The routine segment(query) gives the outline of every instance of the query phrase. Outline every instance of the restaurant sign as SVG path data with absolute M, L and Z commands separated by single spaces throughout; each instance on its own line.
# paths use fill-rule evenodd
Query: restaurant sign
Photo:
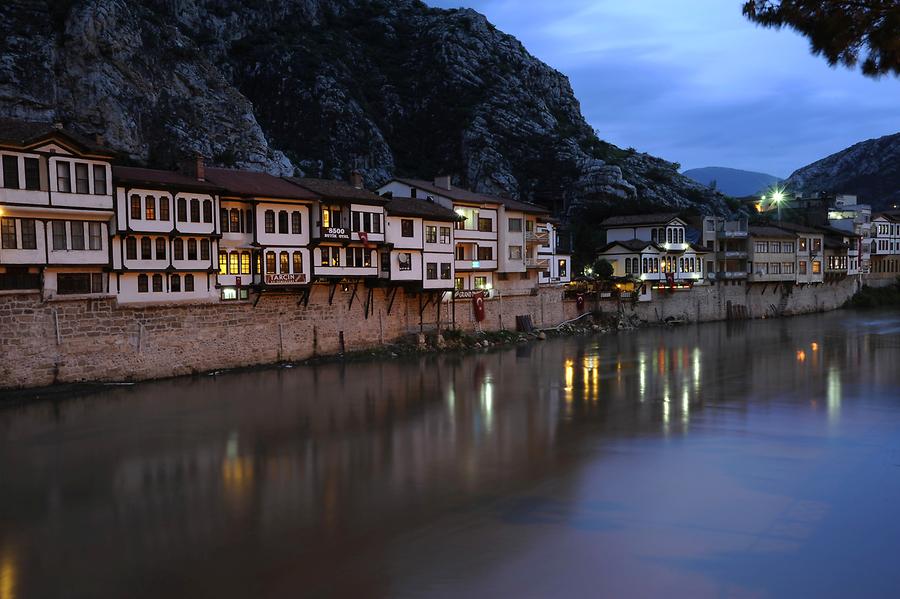
M 306 275 L 302 273 L 296 274 L 285 273 L 281 274 L 265 274 L 265 283 L 268 285 L 283 285 L 302 284 L 306 282 Z
M 327 227 L 323 229 L 322 238 L 327 239 L 346 240 L 350 240 L 350 233 L 347 228 L 341 227 Z

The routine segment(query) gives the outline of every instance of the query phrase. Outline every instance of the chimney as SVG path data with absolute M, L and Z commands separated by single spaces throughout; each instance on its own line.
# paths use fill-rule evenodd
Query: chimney
M 357 170 L 353 170 L 350 174 L 350 183 L 354 188 L 359 189 L 363 189 L 363 180 L 362 173 Z
M 205 181 L 205 161 L 204 156 L 198 153 L 196 156 L 194 173 L 193 173 L 198 181 Z
M 95 137 L 95 141 L 96 145 L 101 146 L 105 146 L 105 139 L 103 135 L 101 134 L 96 134 Z
M 434 180 L 434 185 L 439 188 L 447 190 L 451 190 L 451 179 L 450 175 L 436 176 Z

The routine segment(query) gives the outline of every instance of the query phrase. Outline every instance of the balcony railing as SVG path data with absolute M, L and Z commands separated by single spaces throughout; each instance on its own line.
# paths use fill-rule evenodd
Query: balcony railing
M 748 257 L 748 252 L 744 250 L 727 250 L 725 251 L 720 251 L 718 254 L 720 258 L 731 259 L 744 259 Z
M 549 236 L 549 232 L 545 231 L 527 231 L 525 234 L 526 243 L 531 244 L 548 245 L 550 240 Z
M 721 271 L 719 272 L 712 272 L 708 273 L 708 278 L 712 280 L 728 280 L 745 279 L 749 276 L 747 271 Z
M 539 258 L 537 259 L 529 258 L 525 258 L 525 264 L 526 268 L 539 268 L 544 270 L 549 269 L 550 265 L 550 259 L 543 259 Z

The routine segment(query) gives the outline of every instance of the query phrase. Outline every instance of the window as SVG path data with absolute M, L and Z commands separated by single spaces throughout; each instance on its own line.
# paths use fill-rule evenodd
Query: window
M 161 274 L 156 274 L 152 275 L 152 292 L 158 293 L 163 291 L 162 278 Z
M 477 260 L 483 260 L 488 261 L 493 259 L 492 247 L 488 246 L 487 247 L 479 246 L 477 250 Z
M 488 218 L 478 217 L 478 231 L 483 232 L 492 232 L 492 220 Z
M 211 200 L 203 200 L 203 223 L 213 223 L 212 213 L 213 215 L 213 206 Z
M 433 244 L 437 242 L 437 227 L 433 225 L 425 225 L 425 242 Z
M 177 222 L 188 222 L 187 213 L 187 201 L 184 197 L 180 197 L 176 199 L 177 211 Z
M 351 212 L 351 231 L 360 231 L 360 213 L 355 211 Z
M 487 278 L 486 276 L 474 276 L 474 287 L 477 289 L 485 289 L 488 287 Z
M 136 238 L 132 237 L 127 237 L 125 241 L 126 255 L 127 260 L 137 260 L 137 245 Z
M 567 277 L 567 261 L 561 258 L 558 262 L 558 272 L 560 277 Z
M 132 195 L 130 199 L 130 218 L 133 220 L 140 220 L 142 213 L 141 198 L 137 195 Z
M 372 213 L 372 233 L 382 233 L 381 218 L 381 214 L 377 213 Z
M 266 273 L 276 273 L 276 258 L 275 253 L 270 251 L 271 252 L 266 252 Z M 323 248 L 323 257 L 326 253 L 326 249 L 328 248 Z
M 279 257 L 279 273 L 286 274 L 290 272 L 289 269 L 290 264 L 289 255 L 287 251 L 281 251 Z
M 107 178 L 106 167 L 102 165 L 93 165 L 94 193 L 96 195 L 107 195 Z
M 251 274 L 251 254 L 248 252 L 241 252 L 241 274 Z
M 666 231 L 666 240 L 669 244 L 673 241 L 672 234 L 673 232 L 671 228 L 667 228 Z
M 297 235 L 302 234 L 301 221 L 301 213 L 298 211 L 293 211 L 291 214 L 291 233 Z
M 149 237 L 142 237 L 141 240 L 141 260 L 152 260 L 151 249 L 151 241 Z
M 812 242 L 812 251 L 817 253 L 821 251 L 822 240 L 820 239 L 813 239 Z
M 390 271 L 390 253 L 380 253 L 380 270 L 386 272 Z
M 145 196 L 145 220 L 156 220 L 156 209 L 155 198 L 152 196 Z
M 200 242 L 200 260 L 208 261 L 210 257 L 210 241 L 207 239 L 202 239 Z M 248 259 L 249 261 L 249 254 Z
M 454 287 L 456 290 L 460 290 L 464 289 L 464 279 L 461 277 L 455 277 L 454 282 Z
M 401 233 L 402 237 L 414 237 L 414 223 L 412 219 L 401 219 Z
M 816 261 L 812 261 L 812 273 L 815 274 L 820 274 L 821 272 L 821 261 L 815 260 Z
M 447 244 L 451 243 L 451 227 L 440 226 L 440 244 Z
M 253 233 L 253 214 L 252 210 L 248 209 L 245 212 L 245 227 L 247 233 Z
M 230 231 L 234 233 L 241 232 L 241 211 L 235 208 L 231 208 L 229 216 L 229 225 Z
M 322 207 L 321 214 L 321 226 L 325 228 L 329 228 L 332 226 L 331 221 L 332 221 L 331 216 L 331 209 L 326 207 Z
M 237 300 L 237 289 L 234 287 L 223 287 L 221 294 L 221 299 L 224 301 Z
M 426 278 L 429 280 L 437 280 L 438 274 L 437 263 L 432 263 L 430 262 L 426 264 Z
M 230 252 L 229 255 L 229 274 L 240 274 L 240 256 L 238 252 Z
M 181 292 L 181 280 L 179 274 L 173 274 L 170 278 L 170 290 L 173 292 Z
M 781 253 L 782 250 L 780 242 L 770 242 L 769 245 L 769 252 L 772 253 Z
M 40 163 L 38 158 L 25 157 L 24 160 L 25 182 L 25 188 L 29 190 L 40 190 Z M 105 195 L 105 187 L 103 192 Z
M 441 273 L 440 278 L 444 280 L 450 280 L 452 274 L 451 263 L 447 262 L 445 263 L 441 263 L 440 267 L 441 269 Z
M 457 244 L 456 248 L 456 252 L 455 252 L 457 261 L 458 260 L 464 260 L 465 258 L 465 246 L 461 244 Z
M 398 253 L 399 270 L 404 271 L 408 271 L 412 269 L 412 262 L 410 253 Z
M 371 232 L 372 226 L 371 227 L 372 213 L 367 212 L 363 212 L 362 215 L 362 221 L 363 231 L 367 232 Z
M 19 189 L 20 187 L 18 165 L 18 159 L 16 156 L 4 155 L 2 158 L 3 184 L 4 188 Z
M 275 234 L 275 216 L 273 210 L 266 210 L 264 215 L 265 221 L 265 233 Z
M 776 275 L 781 274 L 781 264 L 779 263 L 771 263 L 769 264 L 769 268 L 768 270 L 769 274 Z
M 228 210 L 224 208 L 220 208 L 220 228 L 222 233 L 228 232 Z
M 337 267 L 341 265 L 340 252 L 340 248 L 336 247 L 331 247 L 331 265 Z
M 649 272 L 648 267 L 648 258 L 642 258 L 642 272 L 646 273 Z
M 16 222 L 13 218 L 2 218 L 0 221 L 0 246 L 4 249 L 17 249 Z
M 162 221 L 170 221 L 169 202 L 169 197 L 159 197 L 159 219 Z
M 522 246 L 516 245 L 512 245 L 514 246 L 509 246 L 509 260 L 522 260 Z
M 66 227 L 66 223 L 63 221 L 52 221 L 52 244 L 53 250 L 67 250 Z
M 194 276 L 191 274 L 186 274 L 184 280 L 184 288 L 185 292 L 194 292 Z
M 36 238 L 36 228 L 34 219 L 21 219 L 20 222 L 21 237 L 22 249 L 37 249 Z
M 295 251 L 292 255 L 292 265 L 294 274 L 299 274 L 303 272 L 302 263 L 302 256 L 301 252 Z
M 793 274 L 794 272 L 794 264 L 791 262 L 786 262 L 782 264 L 782 272 L 785 274 Z
M 140 274 L 138 277 L 138 293 L 144 293 L 148 292 L 148 276 L 145 274 Z
M 56 161 L 57 181 L 57 190 L 60 192 L 71 192 L 71 188 L 70 169 L 69 162 L 65 161 Z
M 227 275 L 227 266 L 228 256 L 226 252 L 220 250 L 219 255 L 219 275 Z
M 184 260 L 184 243 L 182 239 L 176 238 L 173 242 L 173 260 Z
M 768 242 L 763 241 L 759 241 L 755 243 L 755 253 L 768 253 L 769 246 Z
M 509 232 L 522 232 L 522 218 L 510 218 L 508 221 Z
M 71 231 L 71 249 L 76 250 L 85 250 L 85 239 L 84 222 L 80 221 L 71 221 L 69 224 Z
M 103 275 L 100 273 L 59 273 L 57 276 L 57 294 L 65 295 L 99 293 L 103 293 Z
M 782 245 L 782 252 L 787 253 L 794 253 L 794 243 L 792 242 L 783 242 Z
M 199 199 L 193 198 L 190 201 L 190 222 L 195 223 L 199 223 L 201 219 L 200 216 L 200 203 Z
M 87 164 L 81 163 L 75 163 L 76 193 L 85 194 L 89 193 L 89 169 Z
M 287 234 L 289 230 L 288 227 L 288 211 L 279 211 L 278 218 L 278 234 Z

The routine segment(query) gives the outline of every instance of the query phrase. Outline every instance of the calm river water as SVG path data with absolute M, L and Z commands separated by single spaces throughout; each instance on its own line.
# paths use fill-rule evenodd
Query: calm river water
M 613 336 L 558 340 L 469 356 L 444 356 L 239 373 L 117 387 L 67 400 L 0 409 L 0 598 L 62 597 L 900 597 L 900 313 L 836 312 L 790 319 L 645 330 Z

